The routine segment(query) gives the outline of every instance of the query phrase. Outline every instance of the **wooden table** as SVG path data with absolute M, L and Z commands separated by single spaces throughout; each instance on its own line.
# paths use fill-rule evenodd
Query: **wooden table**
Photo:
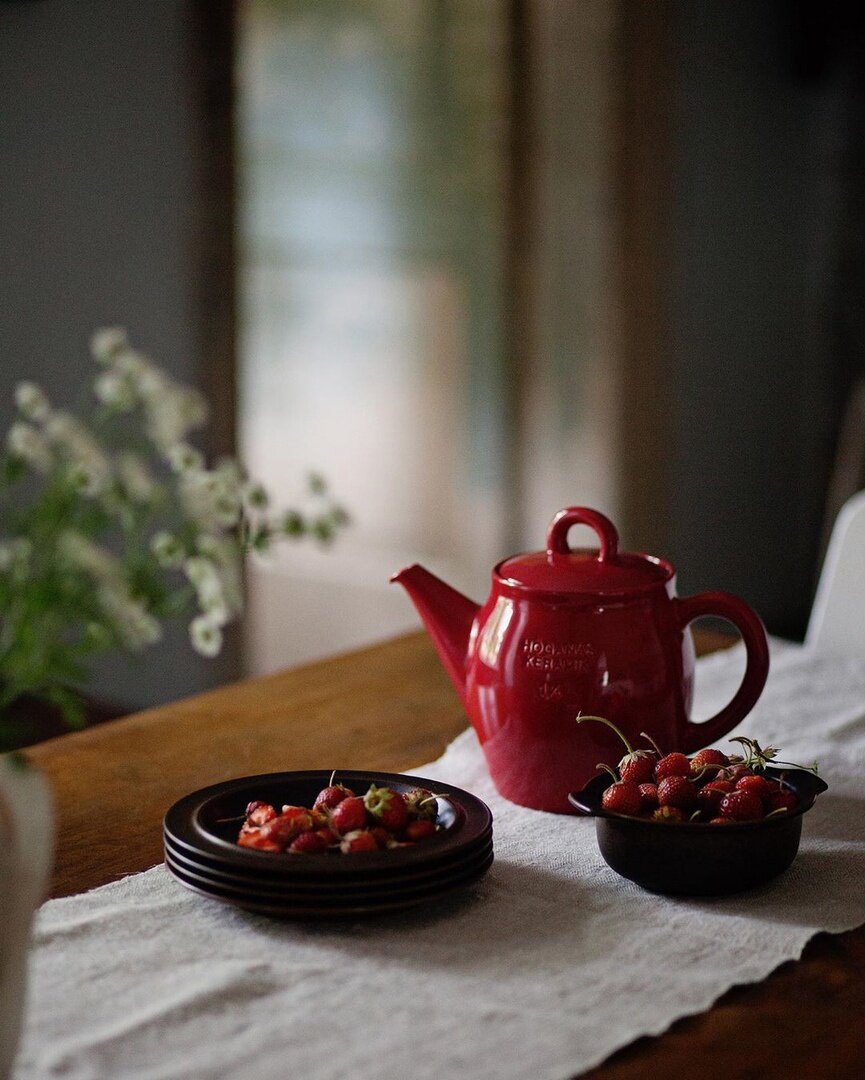
M 57 801 L 59 837 L 52 896 L 64 896 L 144 869 L 162 860 L 161 820 L 166 808 L 187 792 L 235 776 L 281 770 L 334 768 L 400 771 L 436 758 L 467 723 L 464 713 L 425 635 L 416 634 L 302 668 L 240 683 L 29 748 L 27 755 L 53 782 Z M 865 928 L 839 936 L 819 935 L 806 949 L 802 960 L 785 964 L 763 983 L 730 991 L 707 1013 L 677 1022 L 663 1037 L 640 1039 L 585 1076 L 596 1080 L 644 1080 L 649 1076 L 718 1078 L 861 1077 L 865 1068 Z M 698 653 L 729 644 L 729 637 L 696 631 Z M 659 978 L 674 966 L 675 957 L 659 958 Z M 732 941 L 718 943 L 718 949 L 737 947 Z

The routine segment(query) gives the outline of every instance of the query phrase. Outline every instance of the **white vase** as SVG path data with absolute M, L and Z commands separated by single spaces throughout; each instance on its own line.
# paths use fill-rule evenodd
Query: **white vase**
M 53 859 L 53 802 L 48 784 L 39 772 L 10 754 L 0 757 L 0 1079 L 10 1075 L 21 1031 L 26 996 L 27 956 L 34 912 L 44 898 Z

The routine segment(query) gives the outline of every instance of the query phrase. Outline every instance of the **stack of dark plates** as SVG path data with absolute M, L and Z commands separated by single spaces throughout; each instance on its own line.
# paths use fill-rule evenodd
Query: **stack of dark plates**
M 399 774 L 347 771 L 338 773 L 336 780 L 363 796 L 371 783 L 404 792 L 420 786 L 437 794 L 439 832 L 414 846 L 351 854 L 298 855 L 270 853 L 238 846 L 236 840 L 247 803 L 259 799 L 280 809 L 285 804 L 309 807 L 331 778 L 329 770 L 264 774 L 232 780 L 197 791 L 175 803 L 164 818 L 165 863 L 172 875 L 186 887 L 211 898 L 258 913 L 288 918 L 332 918 L 391 912 L 428 903 L 478 880 L 493 862 L 492 816 L 487 806 L 470 793 L 440 782 Z

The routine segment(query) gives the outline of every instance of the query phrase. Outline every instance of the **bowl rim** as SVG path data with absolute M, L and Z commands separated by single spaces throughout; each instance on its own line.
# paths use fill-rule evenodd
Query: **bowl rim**
M 609 774 L 602 772 L 595 776 L 578 791 L 568 793 L 568 801 L 579 812 L 585 816 L 605 819 L 620 823 L 627 823 L 633 827 L 668 828 L 669 823 L 648 818 L 633 817 L 609 811 L 603 808 L 600 801 L 603 791 L 615 782 Z M 791 775 L 808 779 L 814 789 L 800 801 L 796 809 L 786 814 L 781 814 L 774 818 L 764 818 L 754 821 L 736 822 L 735 834 L 776 827 L 800 817 L 813 807 L 816 798 L 827 790 L 829 785 L 819 776 L 810 770 L 768 767 L 754 770 L 756 774 L 777 778 L 783 777 L 788 782 Z M 701 830 L 710 829 L 714 833 L 729 836 L 729 831 L 705 822 L 687 820 L 675 823 L 676 829 Z

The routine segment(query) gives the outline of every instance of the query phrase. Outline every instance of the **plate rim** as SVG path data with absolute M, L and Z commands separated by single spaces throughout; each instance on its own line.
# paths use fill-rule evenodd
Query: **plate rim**
M 477 796 L 454 785 L 421 776 L 368 770 L 336 769 L 339 778 L 349 785 L 374 782 L 427 788 L 456 806 L 458 814 L 457 826 L 440 837 L 433 837 L 421 844 L 393 851 L 355 853 L 333 858 L 324 875 L 328 879 L 348 879 L 398 871 L 404 868 L 444 861 L 467 845 L 479 841 L 492 830 L 493 817 L 489 807 Z M 274 873 L 301 880 L 321 877 L 324 866 L 316 861 L 301 862 L 296 856 L 244 848 L 218 837 L 195 824 L 200 818 L 201 809 L 216 798 L 241 792 L 254 795 L 256 786 L 303 781 L 325 784 L 334 770 L 293 770 L 236 777 L 190 792 L 174 802 L 164 814 L 162 831 L 177 845 L 194 853 L 225 860 L 226 864 Z
M 212 887 L 238 897 L 247 897 L 254 900 L 258 895 L 280 902 L 284 901 L 290 905 L 321 902 L 325 906 L 339 906 L 356 901 L 360 903 L 371 902 L 377 898 L 398 897 L 402 895 L 412 896 L 436 890 L 440 886 L 471 876 L 481 868 L 490 866 L 495 856 L 491 847 L 467 865 L 462 865 L 450 873 L 444 873 L 428 881 L 416 882 L 407 882 L 399 886 L 371 887 L 367 890 L 359 891 L 350 888 L 321 894 L 296 894 L 290 888 L 271 890 L 258 887 L 254 882 L 234 884 L 211 881 L 206 876 L 177 865 L 170 856 L 165 859 L 165 866 L 172 874 L 185 876 L 201 884 L 202 888 Z
M 307 921 L 355 918 L 395 913 L 432 903 L 449 894 L 473 885 L 487 873 L 495 858 L 491 851 L 487 863 L 462 880 L 455 880 L 438 889 L 389 902 L 378 902 L 371 904 L 351 904 L 314 908 L 274 904 L 259 905 L 254 902 L 223 896 L 188 882 L 168 867 L 168 872 L 180 886 L 207 899 L 254 914 L 300 921 Z
M 369 886 L 371 881 L 377 887 L 399 887 L 401 884 L 432 879 L 456 866 L 466 865 L 483 853 L 494 848 L 491 833 L 468 848 L 461 848 L 449 858 L 435 863 L 410 867 L 393 874 L 378 873 L 372 876 L 353 879 L 335 880 L 332 875 L 323 875 L 318 879 L 299 880 L 286 874 L 262 876 L 243 870 L 235 870 L 229 862 L 212 865 L 192 857 L 200 853 L 178 850 L 170 837 L 163 837 L 163 852 L 173 858 L 189 865 L 192 870 L 224 877 L 229 881 L 244 882 L 266 888 L 273 887 L 299 889 L 312 892 L 338 888 L 364 888 Z

